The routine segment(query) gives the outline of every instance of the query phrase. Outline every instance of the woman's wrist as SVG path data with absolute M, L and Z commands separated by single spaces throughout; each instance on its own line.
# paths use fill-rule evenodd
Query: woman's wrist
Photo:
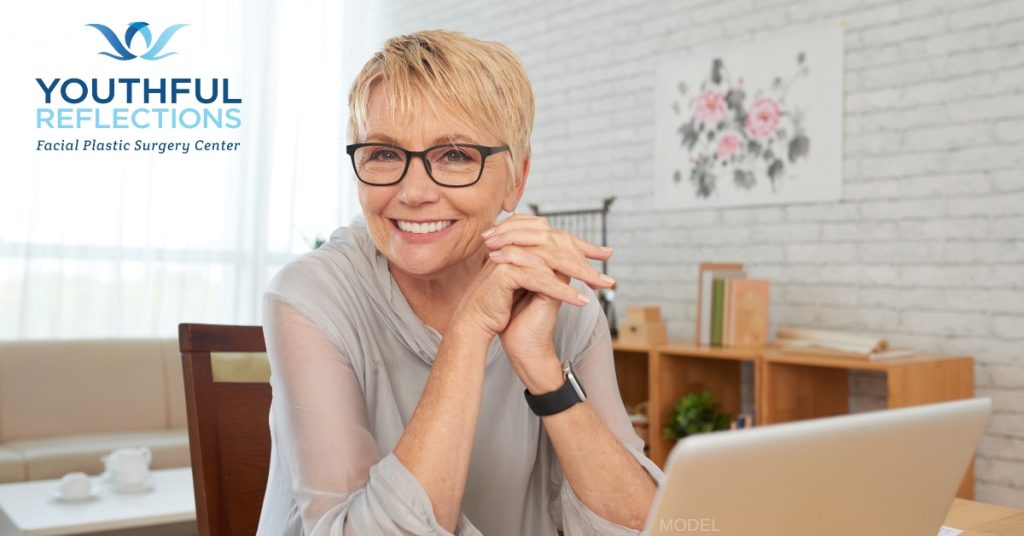
M 558 389 L 563 385 L 565 380 L 561 365 L 556 354 L 552 351 L 549 355 L 542 359 L 533 359 L 528 367 L 521 364 L 514 365 L 515 370 L 529 392 L 534 395 L 539 395 L 549 393 Z
M 453 343 L 454 342 L 461 344 L 472 346 L 481 347 L 485 350 L 489 347 L 491 342 L 496 335 L 491 333 L 486 329 L 477 323 L 461 318 L 456 318 L 450 325 L 443 338 L 443 342 Z

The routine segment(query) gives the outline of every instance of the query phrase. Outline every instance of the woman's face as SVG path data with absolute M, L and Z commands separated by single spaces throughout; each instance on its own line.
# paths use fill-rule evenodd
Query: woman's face
M 482 245 L 481 233 L 493 226 L 500 210 L 513 211 L 521 196 L 526 173 L 514 188 L 506 159 L 510 157 L 507 152 L 487 157 L 482 175 L 475 185 L 462 188 L 452 188 L 439 185 L 431 180 L 421 158 L 413 157 L 404 178 L 397 184 L 389 186 L 372 186 L 359 182 L 358 187 L 359 197 L 370 234 L 376 246 L 390 261 L 392 271 L 397 270 L 418 278 L 430 278 L 473 257 Z M 503 145 L 500 140 L 472 126 L 454 112 L 437 115 L 424 103 L 420 103 L 420 114 L 415 117 L 399 114 L 392 119 L 386 99 L 379 87 L 372 90 L 367 117 L 367 137 L 357 142 L 381 142 L 394 144 L 413 152 L 449 142 L 452 136 L 457 142 L 491 146 Z

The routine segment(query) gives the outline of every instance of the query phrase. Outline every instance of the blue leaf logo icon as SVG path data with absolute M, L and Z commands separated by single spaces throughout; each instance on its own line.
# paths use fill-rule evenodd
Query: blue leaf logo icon
M 162 32 L 155 42 L 148 22 L 133 22 L 128 25 L 123 43 L 114 32 L 107 26 L 95 23 L 85 25 L 97 29 L 104 37 L 114 52 L 100 52 L 98 53 L 121 61 L 126 61 L 138 58 L 149 60 L 158 60 L 178 53 L 172 52 L 160 54 L 174 34 L 180 29 L 188 25 L 185 24 L 176 24 L 169 27 Z M 140 55 L 135 55 L 129 50 L 134 39 L 140 34 L 149 50 Z

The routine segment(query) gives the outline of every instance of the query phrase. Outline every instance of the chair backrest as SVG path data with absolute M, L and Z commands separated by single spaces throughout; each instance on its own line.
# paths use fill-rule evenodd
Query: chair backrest
M 182 356 L 190 448 L 199 535 L 251 535 L 256 532 L 268 475 L 271 444 L 268 422 L 271 395 L 262 326 L 236 326 L 183 323 L 179 325 L 179 343 Z M 218 370 L 238 370 L 237 361 L 246 362 L 241 380 Z M 218 367 L 221 357 L 237 362 Z M 252 366 L 255 353 L 256 367 Z

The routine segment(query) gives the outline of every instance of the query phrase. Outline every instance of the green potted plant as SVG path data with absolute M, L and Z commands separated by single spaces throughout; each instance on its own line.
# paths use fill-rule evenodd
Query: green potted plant
M 728 429 L 732 421 L 732 416 L 727 413 L 720 411 L 718 403 L 714 401 L 714 395 L 709 389 L 699 393 L 693 393 L 681 398 L 677 405 L 670 421 L 663 431 L 665 438 L 679 440 L 689 435 L 714 431 Z

